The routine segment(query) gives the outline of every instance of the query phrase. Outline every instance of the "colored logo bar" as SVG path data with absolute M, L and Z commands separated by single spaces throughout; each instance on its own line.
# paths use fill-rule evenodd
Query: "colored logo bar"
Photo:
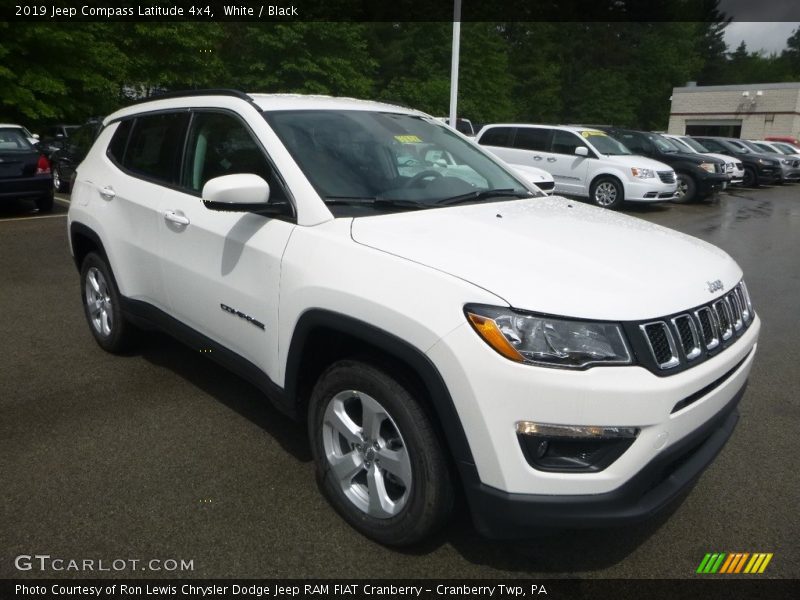
M 764 572 L 767 566 L 773 557 L 773 553 L 707 553 L 696 570 L 697 574 L 760 574 Z

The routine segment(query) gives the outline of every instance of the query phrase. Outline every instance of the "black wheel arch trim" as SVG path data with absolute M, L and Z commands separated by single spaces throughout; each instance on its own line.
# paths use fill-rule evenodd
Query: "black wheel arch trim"
M 334 330 L 363 341 L 378 348 L 413 369 L 424 385 L 445 437 L 451 453 L 462 475 L 465 468 L 474 470 L 473 456 L 460 419 L 449 391 L 438 369 L 422 351 L 395 335 L 372 325 L 346 315 L 323 309 L 311 309 L 302 314 L 296 324 L 287 356 L 284 391 L 287 398 L 297 401 L 301 363 L 306 341 L 315 329 L 322 328 Z
M 105 250 L 105 248 L 98 234 L 93 230 L 87 226 L 79 222 L 72 222 L 70 225 L 70 243 L 74 262 L 79 273 L 81 269 L 81 262 L 75 248 L 75 240 L 76 236 L 83 236 L 91 240 L 101 254 L 105 257 L 108 263 L 108 256 Z

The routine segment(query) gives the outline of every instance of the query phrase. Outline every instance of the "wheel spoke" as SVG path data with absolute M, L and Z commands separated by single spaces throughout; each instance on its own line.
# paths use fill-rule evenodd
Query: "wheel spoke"
M 352 451 L 342 456 L 335 456 L 329 457 L 331 468 L 335 476 L 345 490 L 351 486 L 353 477 L 363 469 L 363 462 L 356 451 Z
M 91 269 L 87 276 L 87 281 L 89 282 L 92 289 L 95 294 L 99 295 L 101 294 L 100 290 L 100 286 L 97 280 L 97 275 L 98 271 L 94 269 Z
M 108 310 L 104 308 L 105 309 L 101 309 L 100 318 L 102 331 L 103 335 L 109 335 L 111 330 L 108 314 Z
M 362 419 L 364 435 L 369 439 L 373 440 L 377 440 L 380 434 L 380 429 L 383 422 L 388 416 L 381 405 L 368 396 L 360 396 L 362 407 Z
M 329 405 L 325 415 L 325 423 L 329 425 L 335 432 L 341 435 L 351 444 L 362 443 L 361 433 L 361 429 L 346 413 L 343 401 L 339 399 L 333 399 Z
M 373 516 L 380 517 L 385 517 L 393 515 L 396 511 L 396 507 L 393 501 L 389 497 L 385 487 L 383 476 L 379 469 L 373 465 L 367 473 L 367 477 L 369 497 L 368 513 Z
M 391 450 L 387 448 L 382 448 L 377 452 L 379 459 L 379 467 L 385 470 L 401 481 L 404 486 L 408 488 L 412 482 L 410 461 L 406 450 L 404 447 L 398 450 Z

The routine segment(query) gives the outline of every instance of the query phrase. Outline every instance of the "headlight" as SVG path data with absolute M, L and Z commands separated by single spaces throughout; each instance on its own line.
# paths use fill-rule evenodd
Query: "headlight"
M 715 171 L 715 167 L 713 163 L 709 163 L 705 162 L 699 165 L 700 168 L 710 173 L 714 173 Z
M 786 165 L 790 165 L 791 163 L 791 161 L 787 159 L 783 159 L 781 160 L 782 164 Z
M 645 168 L 631 168 L 631 173 L 634 178 L 638 178 L 642 179 L 653 178 L 655 177 L 655 173 L 653 170 Z
M 595 364 L 632 364 L 632 359 L 620 325 L 613 323 L 579 321 L 525 313 L 506 308 L 478 305 L 466 305 L 465 314 L 475 330 L 494 350 L 513 361 L 556 367 L 580 368 Z
M 765 159 L 758 159 L 759 164 L 767 166 L 774 166 L 776 163 L 773 161 Z

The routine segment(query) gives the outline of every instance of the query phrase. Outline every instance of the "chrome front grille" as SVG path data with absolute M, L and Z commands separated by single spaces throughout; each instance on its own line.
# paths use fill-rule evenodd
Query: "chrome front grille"
M 662 182 L 667 183 L 675 183 L 676 179 L 675 178 L 675 171 L 657 171 L 659 177 Z
M 661 320 L 655 320 L 639 325 L 639 329 L 644 338 L 647 347 L 658 369 L 667 370 L 682 365 L 688 365 L 742 333 L 749 326 L 753 319 L 753 309 L 746 286 L 742 281 L 724 296 L 704 306 Z

